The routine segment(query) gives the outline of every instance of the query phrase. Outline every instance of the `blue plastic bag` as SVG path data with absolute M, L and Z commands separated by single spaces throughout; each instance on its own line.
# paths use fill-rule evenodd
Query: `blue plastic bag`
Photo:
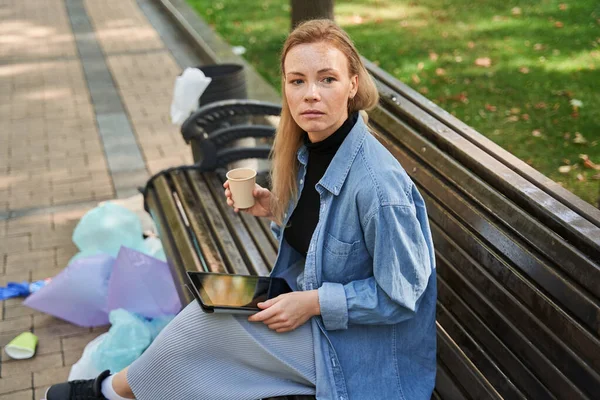
M 79 250 L 88 254 L 94 251 L 99 251 L 110 255 L 116 257 L 121 246 L 137 249 L 144 247 L 142 227 L 139 217 L 133 212 L 123 207 L 113 203 L 108 202 L 91 210 L 84 215 L 75 229 L 72 238 Z
M 118 309 L 110 312 L 109 317 L 112 326 L 104 339 L 92 353 L 92 361 L 93 365 L 97 370 L 102 371 L 108 369 L 112 373 L 116 373 L 122 370 L 128 366 L 140 356 L 151 343 L 158 334 L 170 321 L 175 316 L 164 316 L 150 321 L 140 316 L 122 309 Z

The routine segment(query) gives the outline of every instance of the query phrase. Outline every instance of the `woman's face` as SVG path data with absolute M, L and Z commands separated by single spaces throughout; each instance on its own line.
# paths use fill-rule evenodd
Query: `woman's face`
M 292 116 L 298 125 L 309 134 L 310 142 L 317 142 L 325 139 L 341 126 L 348 116 L 347 104 L 349 99 L 355 96 L 358 88 L 358 75 L 349 76 L 348 62 L 345 55 L 334 46 L 328 43 L 315 43 L 298 45 L 289 50 L 284 61 L 285 81 L 285 95 Z

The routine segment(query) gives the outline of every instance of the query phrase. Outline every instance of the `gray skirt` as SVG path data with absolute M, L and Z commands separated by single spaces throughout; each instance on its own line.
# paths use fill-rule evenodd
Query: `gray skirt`
M 262 323 L 249 323 L 246 316 L 237 316 L 226 314 L 206 314 L 202 310 L 194 300 L 165 328 L 146 351 L 128 369 L 127 380 L 138 400 L 224 400 L 243 399 L 254 400 L 262 398 L 290 395 L 314 395 L 316 378 L 312 329 L 309 322 L 291 332 L 279 333 L 270 330 Z

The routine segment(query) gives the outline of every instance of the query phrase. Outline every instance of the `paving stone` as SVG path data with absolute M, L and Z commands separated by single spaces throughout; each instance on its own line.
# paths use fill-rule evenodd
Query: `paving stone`
M 35 355 L 33 358 L 24 360 L 13 360 L 2 363 L 2 376 L 5 377 L 13 376 L 35 372 L 42 371 L 53 368 L 63 366 L 63 361 L 62 354 L 60 352 L 56 353 L 41 355 Z
M 67 350 L 80 350 L 84 349 L 87 344 L 105 332 L 96 331 L 89 333 L 68 337 L 62 339 L 62 349 L 66 351 Z
M 33 391 L 34 390 L 30 389 L 28 390 L 20 391 L 6 394 L 0 395 L 0 400 L 31 400 L 33 396 Z
M 81 327 L 65 322 L 64 323 L 51 325 L 46 327 L 34 329 L 34 333 L 40 338 L 47 336 L 52 337 L 65 337 L 89 332 L 89 328 Z
M 59 368 L 54 368 L 46 371 L 34 372 L 33 375 L 33 384 L 35 388 L 46 387 L 55 384 L 67 381 L 67 380 L 71 367 L 70 365 L 65 367 Z
M 19 333 L 21 332 L 30 330 L 32 327 L 32 316 L 24 316 L 22 317 L 13 318 L 0 321 L 0 333 L 6 333 L 15 332 Z
M 32 388 L 32 376 L 33 375 L 29 374 L 16 375 L 18 376 L 0 378 L 0 395 L 4 395 L 8 393 L 21 391 L 25 389 L 29 389 Z

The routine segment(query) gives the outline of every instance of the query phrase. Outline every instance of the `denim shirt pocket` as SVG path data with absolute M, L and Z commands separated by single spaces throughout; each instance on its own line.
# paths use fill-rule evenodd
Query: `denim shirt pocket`
M 370 264 L 370 256 L 363 242 L 359 240 L 349 243 L 340 240 L 327 232 L 324 241 L 324 250 L 323 254 L 324 262 L 323 275 L 324 281 L 344 283 L 344 284 L 357 279 L 363 279 L 371 275 L 372 268 L 367 268 Z

